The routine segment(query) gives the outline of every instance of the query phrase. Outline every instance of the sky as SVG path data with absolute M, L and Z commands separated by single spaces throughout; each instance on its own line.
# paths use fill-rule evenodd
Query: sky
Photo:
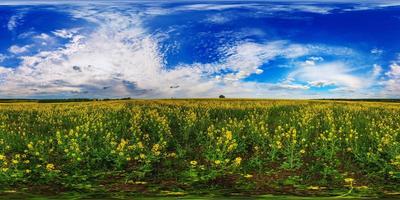
M 6 1 L 0 1 L 0 98 L 188 98 L 217 97 L 221 94 L 235 98 L 400 98 L 400 1 L 394 1 L 328 1 L 182 1 L 49 1 Z

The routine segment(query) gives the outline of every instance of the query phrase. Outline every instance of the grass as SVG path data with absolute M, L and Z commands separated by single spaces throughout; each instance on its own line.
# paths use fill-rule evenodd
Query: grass
M 147 195 L 160 194 L 164 196 L 199 195 L 219 194 L 224 195 L 249 195 L 278 194 L 305 196 L 334 196 L 338 197 L 361 196 L 395 196 L 400 190 L 400 107 L 395 103 L 373 102 L 267 100 L 213 99 L 182 99 L 178 100 L 132 100 L 99 102 L 37 103 L 12 103 L 0 104 L 0 187 L 15 191 L 55 193 L 75 191 L 96 192 L 111 192 Z

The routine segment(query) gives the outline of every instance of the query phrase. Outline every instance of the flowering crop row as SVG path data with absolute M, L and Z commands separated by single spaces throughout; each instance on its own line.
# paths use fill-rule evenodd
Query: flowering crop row
M 355 188 L 362 189 L 377 188 L 388 183 L 395 189 L 400 187 L 400 105 L 385 103 L 357 103 L 312 101 L 215 100 L 136 100 L 124 101 L 48 104 L 23 103 L 13 104 L 0 104 L 0 185 L 9 187 L 30 184 L 45 185 L 56 184 L 66 188 L 71 188 L 98 181 L 112 179 L 116 182 L 120 181 L 126 184 L 155 184 L 166 181 L 180 187 L 191 188 L 227 187 L 235 190 L 248 191 L 278 189 L 288 185 L 295 190 L 319 190 L 335 188 Z

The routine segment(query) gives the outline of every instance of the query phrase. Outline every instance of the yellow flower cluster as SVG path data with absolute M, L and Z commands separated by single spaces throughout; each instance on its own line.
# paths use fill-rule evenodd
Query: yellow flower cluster
M 46 169 L 49 171 L 53 171 L 55 168 L 54 164 L 50 163 L 49 162 L 46 166 Z

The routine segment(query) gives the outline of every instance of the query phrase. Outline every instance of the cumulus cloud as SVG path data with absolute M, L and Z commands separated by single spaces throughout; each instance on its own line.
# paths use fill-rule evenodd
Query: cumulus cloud
M 310 51 L 307 47 L 297 44 L 291 44 L 286 41 L 275 41 L 262 44 L 250 42 L 243 43 L 229 49 L 225 49 L 222 51 L 226 51 L 228 56 L 223 66 L 235 72 L 226 74 L 225 77 L 226 80 L 239 80 L 247 77 L 253 74 L 259 74 L 263 72 L 263 70 L 259 68 L 264 64 L 273 59 L 279 56 L 287 58 L 296 58 L 305 55 Z
M 367 98 L 381 96 L 379 93 L 382 85 L 380 79 L 382 75 L 383 69 L 381 66 L 376 64 L 371 67 L 362 67 L 362 68 L 355 66 L 351 63 L 346 63 L 342 61 L 333 61 L 325 62 L 323 58 L 316 57 L 314 58 L 308 58 L 305 62 L 299 63 L 296 69 L 289 73 L 288 78 L 291 82 L 296 82 L 304 83 L 311 88 L 320 88 L 329 87 L 328 89 L 329 93 L 324 94 L 320 93 L 320 98 L 349 98 L 351 93 L 351 98 Z
M 396 63 L 394 63 L 390 65 L 390 70 L 385 74 L 391 78 L 400 78 L 400 65 Z
M 27 52 L 29 49 L 30 47 L 31 49 L 31 45 L 20 46 L 16 45 L 13 45 L 7 50 L 11 53 L 15 54 L 19 54 Z
M 12 71 L 11 69 L 0 66 L 0 74 L 4 74 L 8 73 Z
M 389 97 L 395 97 L 399 98 L 400 96 L 400 65 L 396 63 L 393 63 L 389 66 L 389 70 L 385 74 L 387 77 L 388 78 L 381 82 L 384 86 L 384 88 L 383 95 Z
M 43 33 L 42 33 L 40 34 L 33 37 L 33 38 L 41 40 L 48 40 L 52 38 L 47 34 Z
M 72 29 L 63 29 L 57 30 L 52 32 L 55 36 L 66 39 L 71 39 L 79 30 L 78 28 L 74 28 Z
M 307 82 L 313 86 L 319 86 L 319 87 L 327 85 L 335 85 L 348 88 L 357 89 L 365 88 L 365 84 L 360 76 L 353 75 L 352 73 L 353 69 L 349 67 L 344 63 L 340 62 L 333 62 L 329 63 L 314 64 L 307 65 L 303 65 L 289 74 L 290 78 Z
M 302 63 L 299 64 L 302 66 L 315 66 L 317 62 L 320 62 L 324 60 L 322 57 L 317 57 L 314 56 L 310 57 L 305 61 Z

